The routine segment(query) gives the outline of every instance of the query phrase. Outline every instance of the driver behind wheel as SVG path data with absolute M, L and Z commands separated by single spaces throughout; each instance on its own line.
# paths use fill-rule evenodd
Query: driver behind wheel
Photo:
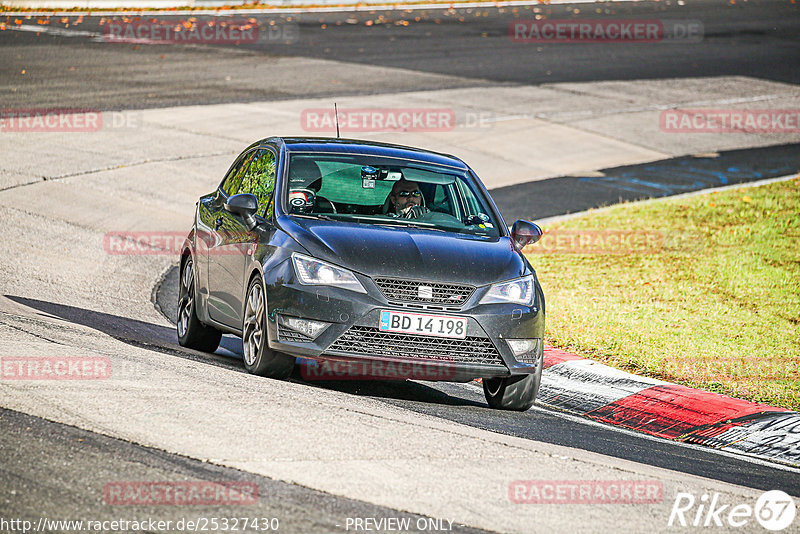
M 389 213 L 395 216 L 412 219 L 418 218 L 430 212 L 430 211 L 424 204 L 424 198 L 416 182 L 402 179 L 394 183 L 392 190 L 388 198 L 393 208 Z

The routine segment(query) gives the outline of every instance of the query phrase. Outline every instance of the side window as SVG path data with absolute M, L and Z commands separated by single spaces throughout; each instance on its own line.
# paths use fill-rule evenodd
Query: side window
M 466 215 L 468 216 L 478 214 L 480 211 L 480 207 L 471 189 L 461 180 L 456 180 L 457 186 L 465 203 Z
M 455 213 L 452 207 L 448 193 L 444 185 L 439 184 L 435 186 L 435 192 L 433 202 L 430 207 L 433 211 L 437 211 L 453 215 Z
M 237 193 L 243 178 L 244 173 L 253 157 L 256 153 L 256 151 L 251 151 L 251 152 L 240 157 L 236 164 L 230 170 L 223 183 L 222 188 L 226 195 L 230 196 Z
M 273 205 L 272 200 L 276 179 L 276 159 L 275 155 L 271 150 L 261 149 L 256 152 L 252 162 L 247 169 L 242 178 L 238 193 L 249 193 L 255 195 L 258 200 L 259 210 L 258 214 L 266 219 L 271 219 L 273 212 Z

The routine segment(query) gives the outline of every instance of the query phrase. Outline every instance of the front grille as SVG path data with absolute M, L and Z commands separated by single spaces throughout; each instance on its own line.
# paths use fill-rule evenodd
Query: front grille
M 461 363 L 472 363 L 502 365 L 502 361 L 497 350 L 488 338 L 470 337 L 463 339 L 454 339 L 385 332 L 373 327 L 353 326 L 335 341 L 326 352 L 333 352 L 399 358 L 451 361 Z
M 434 283 L 422 281 L 387 278 L 376 278 L 374 281 L 388 301 L 394 302 L 424 303 L 445 306 L 462 307 L 475 290 L 475 287 L 468 285 Z
M 278 337 L 279 341 L 294 342 L 309 342 L 313 341 L 311 338 L 301 333 L 286 328 L 278 324 Z

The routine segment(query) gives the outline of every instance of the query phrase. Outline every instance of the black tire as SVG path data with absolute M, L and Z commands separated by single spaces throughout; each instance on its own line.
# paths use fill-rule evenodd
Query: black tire
M 482 382 L 485 396 L 490 407 L 497 409 L 520 411 L 524 411 L 533 406 L 540 385 L 540 373 L 535 373 L 501 378 L 484 378 Z
M 288 379 L 294 368 L 295 358 L 288 355 L 271 350 L 268 345 L 266 318 L 266 297 L 260 277 L 255 277 L 248 287 L 244 308 L 242 332 L 243 352 L 244 365 L 248 372 L 257 375 L 277 379 Z
M 197 318 L 196 309 L 196 297 L 193 261 L 191 257 L 185 260 L 181 270 L 177 321 L 176 328 L 180 345 L 189 348 L 205 352 L 213 353 L 218 347 L 222 336 L 222 332 L 204 324 Z

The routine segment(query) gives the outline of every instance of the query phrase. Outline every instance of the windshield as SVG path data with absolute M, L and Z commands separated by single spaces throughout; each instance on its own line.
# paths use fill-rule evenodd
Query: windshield
M 413 161 L 358 155 L 297 153 L 289 158 L 288 203 L 289 213 L 297 216 L 323 218 L 366 224 L 411 226 L 497 238 L 500 225 L 471 177 L 462 171 Z

